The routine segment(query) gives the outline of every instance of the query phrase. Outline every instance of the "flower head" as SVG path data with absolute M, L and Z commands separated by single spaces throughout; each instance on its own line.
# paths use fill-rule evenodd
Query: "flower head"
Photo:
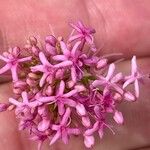
M 20 49 L 17 47 L 13 48 L 10 48 L 8 52 L 4 52 L 2 57 L 2 55 L 0 55 L 0 59 L 4 61 L 5 63 L 6 61 L 6 65 L 0 69 L 0 74 L 2 74 L 9 70 L 11 70 L 12 77 L 13 81 L 18 81 L 18 77 L 17 68 L 19 67 L 19 63 L 24 63 L 22 62 L 30 61 L 32 57 L 31 56 L 22 58 L 20 58 Z

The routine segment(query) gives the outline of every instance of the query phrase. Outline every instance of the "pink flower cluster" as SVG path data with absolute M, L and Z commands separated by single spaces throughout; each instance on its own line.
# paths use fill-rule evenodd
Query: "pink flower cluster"
M 82 22 L 77 22 L 77 24 L 70 24 L 73 30 L 66 42 L 62 37 L 57 38 L 52 35 L 46 37 L 44 46 L 42 47 L 38 46 L 38 42 L 36 38 L 30 37 L 25 48 L 21 49 L 17 47 L 12 48 L 0 55 L 0 59 L 6 63 L 0 70 L 0 75 L 11 70 L 13 87 L 14 97 L 9 99 L 9 102 L 4 104 L 0 103 L 0 111 L 11 110 L 15 110 L 16 117 L 19 119 L 19 130 L 28 130 L 30 135 L 30 139 L 39 142 L 38 149 L 40 150 L 42 144 L 45 140 L 49 140 L 51 145 L 60 139 L 66 144 L 67 144 L 71 135 L 79 135 L 83 136 L 85 146 L 90 149 L 94 144 L 94 134 L 98 133 L 100 138 L 102 138 L 104 133 L 104 129 L 107 128 L 114 132 L 111 125 L 106 120 L 107 114 L 112 114 L 112 117 L 117 124 L 123 124 L 124 119 L 122 113 L 117 108 L 118 104 L 123 101 L 135 101 L 139 96 L 139 81 L 144 77 L 138 70 L 136 60 L 136 56 L 133 56 L 131 63 L 131 74 L 127 76 L 122 73 L 123 72 L 116 73 L 116 67 L 115 62 L 110 64 L 108 62 L 108 57 L 103 56 L 99 57 L 95 56 L 96 48 L 93 36 L 95 30 L 87 27 L 82 24 Z M 134 86 L 134 91 L 130 92 L 128 87 L 133 84 Z M 88 53 L 85 53 L 85 50 L 88 48 Z

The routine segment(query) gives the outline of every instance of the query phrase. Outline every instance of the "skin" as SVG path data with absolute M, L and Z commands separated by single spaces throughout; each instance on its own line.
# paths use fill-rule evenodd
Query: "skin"
M 138 63 L 143 73 L 150 73 L 150 37 L 149 39 L 150 31 L 150 1 L 148 0 L 105 0 L 62 0 L 42 0 L 44 1 L 36 0 L 6 0 L 0 2 L 0 53 L 7 50 L 11 46 L 18 46 L 23 47 L 27 38 L 32 35 L 37 36 L 39 40 L 43 40 L 46 35 L 51 34 L 51 27 L 56 36 L 62 35 L 67 36 L 71 30 L 68 29 L 67 22 L 81 20 L 86 24 L 95 28 L 97 32 L 95 36 L 96 44 L 99 49 L 99 55 L 115 52 L 119 52 L 123 53 L 126 60 L 117 65 L 118 68 L 124 72 L 130 72 L 130 58 L 135 54 L 138 58 Z M 112 135 L 107 129 L 104 137 L 100 142 L 98 138 L 96 140 L 96 144 L 93 148 L 93 150 L 121 150 L 134 149 L 150 149 L 150 98 L 150 80 L 145 78 L 145 84 L 141 86 L 141 94 L 139 100 L 133 104 L 125 103 L 117 108 L 124 113 L 125 123 L 123 126 L 119 126 L 114 123 L 114 121 L 110 121 L 110 123 L 114 124 L 114 128 L 116 132 L 116 135 Z M 17 122 L 13 113 L 9 112 L 0 113 L 0 147 L 6 150 L 36 150 L 36 145 L 34 142 L 30 142 L 26 133 L 20 133 L 17 128 Z M 50 148 L 53 150 L 77 150 L 75 149 L 81 150 L 85 149 L 82 138 L 77 137 L 73 137 L 68 145 L 66 146 L 59 142 Z M 11 91 L 11 84 L 8 82 L 4 82 L 8 77 L 2 76 L 0 82 L 3 82 L 0 86 L 0 101 L 5 103 L 12 94 Z M 48 143 L 45 143 L 43 149 L 45 150 L 49 149 Z

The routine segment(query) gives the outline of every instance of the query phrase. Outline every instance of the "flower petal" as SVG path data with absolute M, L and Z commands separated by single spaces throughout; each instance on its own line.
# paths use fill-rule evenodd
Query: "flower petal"
M 76 57 L 76 53 L 78 49 L 79 50 L 78 48 L 81 43 L 81 41 L 77 41 L 79 42 L 76 42 L 71 51 L 71 55 L 74 57 Z
M 71 113 L 71 109 L 69 108 L 67 108 L 65 114 L 64 114 L 61 122 L 62 123 L 60 124 L 65 126 L 67 123 Z
M 63 61 L 67 60 L 67 57 L 64 55 L 57 55 L 53 56 L 53 59 L 57 61 Z
M 118 111 L 115 111 L 113 118 L 118 124 L 123 124 L 123 120 L 124 121 L 122 113 Z
M 11 68 L 10 65 L 6 64 L 5 66 L 0 69 L 0 74 L 2 74 L 9 70 Z
M 64 55 L 68 56 L 70 53 L 70 52 L 67 47 L 65 43 L 62 41 L 60 41 L 60 46 L 62 51 Z
M 133 56 L 131 62 L 131 74 L 134 75 L 137 71 L 137 65 L 136 60 L 136 56 Z
M 14 82 L 18 81 L 17 66 L 18 65 L 13 65 L 11 68 L 12 78 Z
M 39 55 L 40 61 L 41 61 L 43 65 L 48 65 L 49 67 L 50 64 L 45 55 L 43 52 L 40 52 Z
M 84 136 L 84 143 L 87 148 L 91 148 L 94 144 L 95 141 L 94 136 Z
M 86 110 L 83 104 L 79 103 L 76 105 L 76 110 L 79 115 L 81 116 L 85 116 L 86 114 Z
M 63 95 L 65 88 L 65 82 L 62 80 L 61 80 L 58 91 L 57 95 L 61 96 L 62 95 Z
M 50 143 L 50 145 L 54 144 L 61 136 L 61 131 L 60 133 L 59 129 L 53 137 Z
M 107 81 L 111 79 L 115 70 L 115 64 L 113 63 L 109 65 L 109 67 L 108 72 L 106 78 Z

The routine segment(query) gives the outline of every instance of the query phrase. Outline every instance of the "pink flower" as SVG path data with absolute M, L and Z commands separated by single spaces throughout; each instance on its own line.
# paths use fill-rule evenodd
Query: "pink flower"
M 84 139 L 84 143 L 87 148 L 91 148 L 94 144 L 95 141 L 94 136 L 86 136 L 85 134 Z
M 9 52 L 4 52 L 2 57 L 2 55 L 0 55 L 0 59 L 4 61 L 5 63 L 6 61 L 6 65 L 0 69 L 0 74 L 2 74 L 9 70 L 11 70 L 12 76 L 12 78 L 14 82 L 17 81 L 18 81 L 18 79 L 17 68 L 19 67 L 19 63 L 23 63 L 24 62 L 29 61 L 33 58 L 31 56 L 22 58 L 19 58 L 20 54 L 20 49 L 17 47 L 13 48 L 13 49 L 11 48 L 7 51 Z
M 77 90 L 79 89 L 74 89 L 68 92 L 69 93 L 64 93 L 65 87 L 65 82 L 62 80 L 60 83 L 59 87 L 57 91 L 56 96 L 52 96 L 42 97 L 38 99 L 40 102 L 45 103 L 50 103 L 48 104 L 56 103 L 58 107 L 58 111 L 60 115 L 63 115 L 65 111 L 65 105 L 67 105 L 71 107 L 76 107 L 76 103 L 75 101 L 71 99 L 71 97 L 81 91 Z
M 61 51 L 62 49 L 63 55 L 57 55 L 53 56 L 53 59 L 57 61 L 68 61 L 72 62 L 71 69 L 71 76 L 73 83 L 76 83 L 77 79 L 82 72 L 81 68 L 83 65 L 83 64 L 80 59 L 81 52 L 80 51 L 79 46 L 81 42 L 79 41 L 76 43 L 75 44 L 72 49 L 69 49 L 66 44 L 62 41 L 60 41 Z
M 113 63 L 109 65 L 108 73 L 107 73 L 106 77 L 101 76 L 103 75 L 99 76 L 99 80 L 95 80 L 92 84 L 94 87 L 98 87 L 102 86 L 104 87 L 103 94 L 106 95 L 104 94 L 110 90 L 110 88 L 112 88 L 116 90 L 116 92 L 117 92 L 121 94 L 123 94 L 124 91 L 123 90 L 119 85 L 120 84 L 117 84 L 119 81 L 123 79 L 123 77 L 122 73 L 119 73 L 114 76 L 113 76 L 115 69 L 115 63 L 114 65 Z
M 24 101 L 21 102 L 13 98 L 10 98 L 9 101 L 10 103 L 18 107 L 21 107 L 26 106 L 31 107 L 29 108 L 35 107 L 41 104 L 41 103 L 35 100 L 36 101 L 30 101 L 28 98 L 27 92 L 23 91 L 25 92 L 22 92 L 21 97 L 22 95 L 22 100 Z
M 139 96 L 139 85 L 138 80 L 139 80 L 144 76 L 139 73 L 136 61 L 136 56 L 133 56 L 132 60 L 131 61 L 131 75 L 126 77 L 126 80 L 124 84 L 123 83 L 123 88 L 125 88 L 129 85 L 133 83 L 134 83 L 135 95 L 137 99 Z
M 75 40 L 80 40 L 82 41 L 83 39 L 83 42 L 87 42 L 90 46 L 91 45 L 93 51 L 97 50 L 95 48 L 93 35 L 91 35 L 95 33 L 95 30 L 94 29 L 85 27 L 81 21 L 78 21 L 76 25 L 72 23 L 70 23 L 71 27 L 76 31 L 77 31 L 78 34 L 76 35 L 71 35 L 68 41 L 71 42 Z
M 50 35 L 51 36 L 47 36 L 45 40 L 46 44 L 45 48 L 46 46 L 46 52 L 47 52 L 51 55 L 56 55 L 56 48 L 57 40 L 54 36 Z
M 104 127 L 106 127 L 111 130 L 112 133 L 115 134 L 114 132 L 109 125 L 108 125 L 104 122 L 105 120 L 104 121 L 104 116 L 102 112 L 100 111 L 100 107 L 99 106 L 95 106 L 94 109 L 95 114 L 95 118 L 96 122 L 94 124 L 92 128 L 86 130 L 84 134 L 84 136 L 89 137 L 93 136 L 93 135 L 97 130 L 100 138 L 101 140 L 102 138 L 104 133 L 103 132 Z
M 41 88 L 44 84 L 45 82 L 45 81 L 47 78 L 48 76 L 51 83 L 52 82 L 56 71 L 56 67 L 55 69 L 54 65 L 51 64 L 47 59 L 43 52 L 40 52 L 39 54 L 39 58 L 42 64 L 41 65 L 37 65 L 33 67 L 31 67 L 31 71 L 36 72 L 42 72 L 43 74 L 41 78 L 39 84 Z
M 114 119 L 116 123 L 123 124 L 124 120 L 122 113 L 116 109 L 117 105 L 121 103 L 123 100 L 134 101 L 139 97 L 139 80 L 145 76 L 139 73 L 136 62 L 136 57 L 133 55 L 132 62 L 131 76 L 124 76 L 122 72 L 115 74 L 115 62 L 109 65 L 109 57 L 118 55 L 118 53 L 99 56 L 95 52 L 88 51 L 89 46 L 92 51 L 96 51 L 93 35 L 96 30 L 86 27 L 80 22 L 80 21 L 76 24 L 71 24 L 73 31 L 68 39 L 67 44 L 63 41 L 65 41 L 61 36 L 57 38 L 51 35 L 46 37 L 45 41 L 45 45 L 41 44 L 39 49 L 37 39 L 33 37 L 30 37 L 25 48 L 26 54 L 30 57 L 20 57 L 25 53 L 16 47 L 0 55 L 0 59 L 6 62 L 5 66 L 0 69 L 0 74 L 4 73 L 9 70 L 11 71 L 13 80 L 13 88 L 14 98 L 9 98 L 9 102 L 5 104 L 0 103 L 0 111 L 15 110 L 15 114 L 19 121 L 19 130 L 28 130 L 31 140 L 38 141 L 38 150 L 41 150 L 42 143 L 46 140 L 50 140 L 50 145 L 54 144 L 59 138 L 66 144 L 67 144 L 71 135 L 82 135 L 84 139 L 84 143 L 87 148 L 92 148 L 95 141 L 95 134 L 98 134 L 100 139 L 103 139 L 105 128 L 107 128 L 114 134 L 112 127 L 109 123 L 109 119 L 108 115 Z M 126 87 L 133 83 L 135 91 L 133 95 L 130 90 L 126 90 Z
M 68 136 L 69 136 L 73 134 L 74 135 L 78 135 L 80 134 L 80 130 L 77 128 L 70 128 L 69 126 L 70 122 L 69 124 L 68 120 L 70 117 L 71 112 L 70 108 L 67 108 L 62 118 L 62 120 L 61 120 L 59 125 L 52 125 L 52 130 L 55 130 L 56 132 L 56 133 L 53 137 L 50 143 L 50 145 L 54 144 L 59 138 L 62 138 L 63 141 L 66 145 L 68 142 Z
M 6 111 L 10 105 L 9 104 L 1 103 L 0 104 L 0 112 Z
M 31 67 L 31 71 L 36 72 L 42 72 L 43 74 L 41 80 L 40 78 L 40 82 L 39 84 L 41 88 L 44 84 L 47 78 L 48 78 L 48 82 L 51 83 L 52 83 L 53 80 L 55 76 L 55 74 L 58 68 L 69 66 L 72 64 L 70 61 L 65 61 L 61 63 L 54 65 L 51 64 L 47 59 L 43 52 L 40 52 L 39 55 L 40 60 L 42 64 L 43 65 L 37 65 L 33 67 Z

